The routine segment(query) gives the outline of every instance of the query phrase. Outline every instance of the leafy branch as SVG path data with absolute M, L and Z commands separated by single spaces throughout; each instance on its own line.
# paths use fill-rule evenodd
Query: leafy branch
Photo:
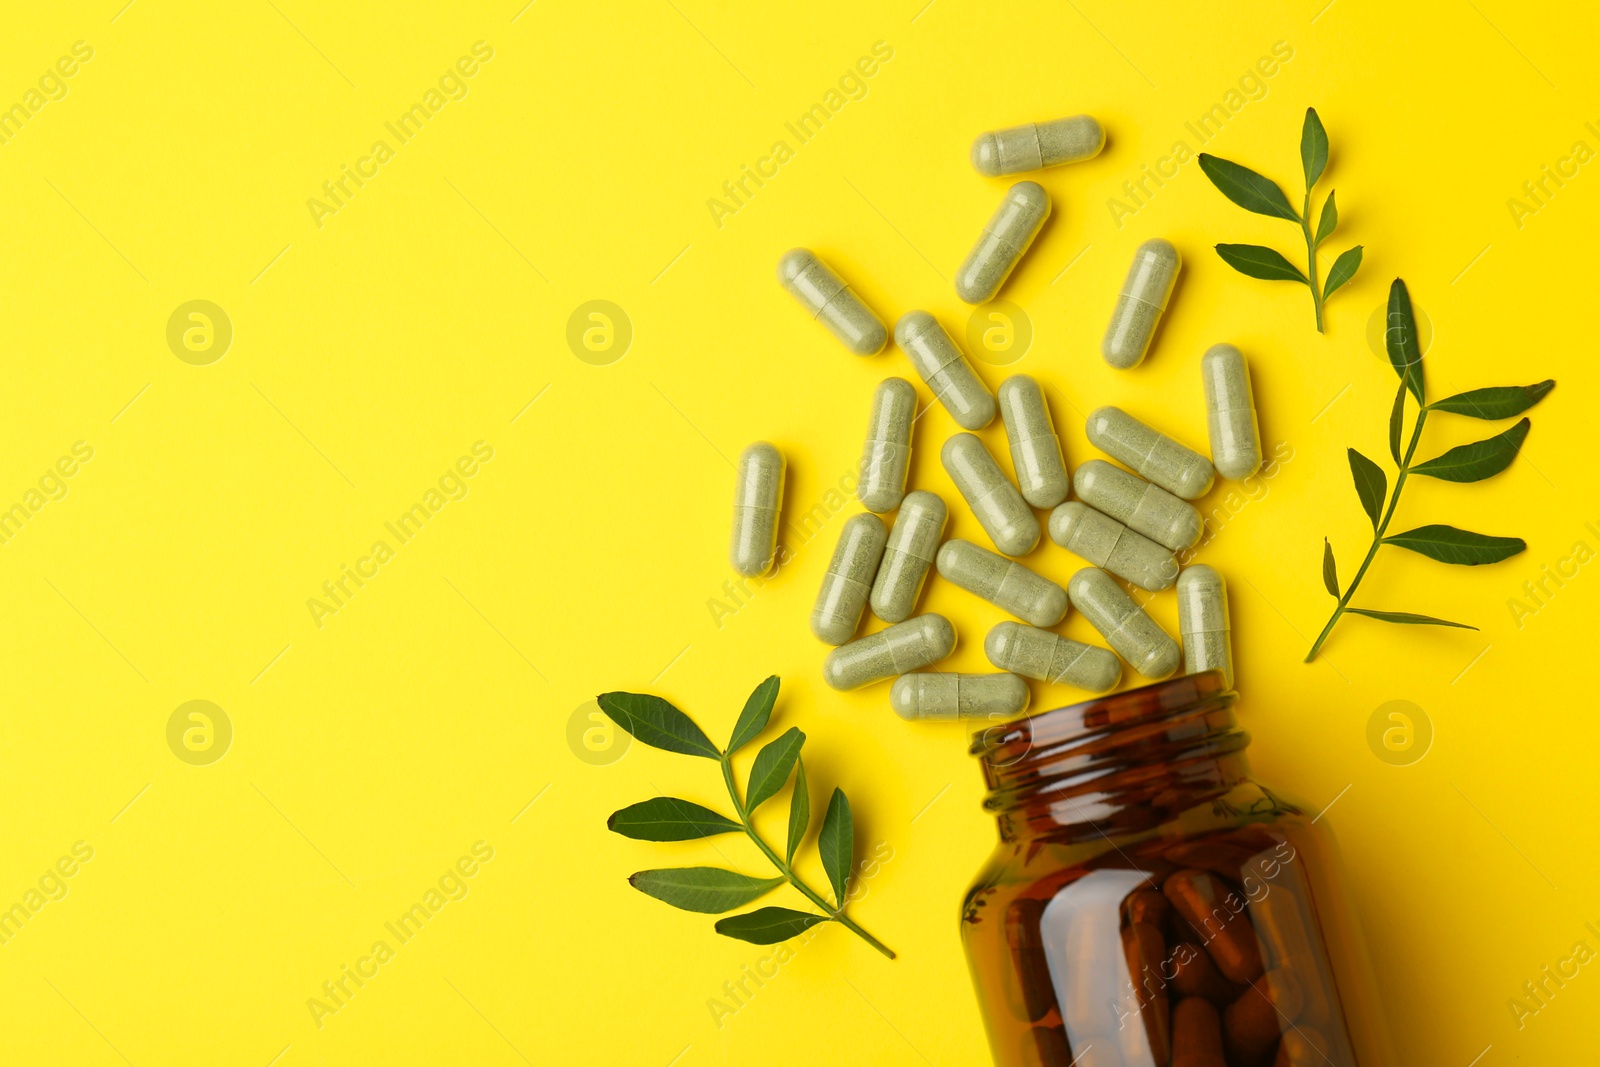
M 1239 164 L 1203 152 L 1198 157 L 1202 169 L 1215 186 L 1234 203 L 1254 213 L 1285 219 L 1300 225 L 1306 246 L 1307 270 L 1303 272 L 1278 251 L 1257 244 L 1219 244 L 1214 247 L 1221 258 L 1239 272 L 1258 279 L 1292 281 L 1307 285 L 1313 299 L 1317 332 L 1324 331 L 1323 308 L 1327 298 L 1353 278 L 1362 261 L 1363 247 L 1356 245 L 1338 256 L 1329 271 L 1325 282 L 1319 289 L 1317 250 L 1337 228 L 1338 216 L 1335 193 L 1331 190 L 1324 203 L 1314 232 L 1312 228 L 1312 189 L 1323 174 L 1328 160 L 1328 136 L 1314 108 L 1307 108 L 1300 146 L 1306 189 L 1302 210 L 1297 213 L 1280 187 L 1271 180 Z
M 1398 473 L 1390 493 L 1385 472 L 1378 464 L 1353 448 L 1347 452 L 1358 498 L 1373 527 L 1373 541 L 1348 587 L 1341 594 L 1333 549 L 1325 537 L 1322 571 L 1325 588 L 1339 602 L 1305 659 L 1312 661 L 1341 617 L 1349 613 L 1395 624 L 1432 625 L 1476 629 L 1469 625 L 1418 614 L 1353 607 L 1350 601 L 1382 545 L 1405 548 L 1443 563 L 1470 566 L 1499 562 L 1527 549 L 1522 538 L 1486 535 L 1435 523 L 1392 535 L 1387 532 L 1408 477 L 1414 474 L 1457 483 L 1476 482 L 1500 473 L 1512 464 L 1532 425 L 1526 417 L 1494 437 L 1452 448 L 1434 459 L 1413 463 L 1428 414 L 1440 412 L 1493 421 L 1516 417 L 1542 400 L 1555 386 L 1553 379 L 1526 386 L 1480 388 L 1427 404 L 1422 361 L 1409 293 L 1403 281 L 1396 278 L 1389 292 L 1386 338 L 1387 355 L 1400 380 L 1389 420 L 1389 449 Z M 1408 446 L 1401 452 L 1406 398 L 1409 392 L 1418 407 Z
M 659 696 L 612 692 L 598 697 L 600 708 L 619 726 L 641 742 L 668 751 L 717 760 L 736 818 L 685 800 L 660 796 L 619 810 L 608 818 L 608 829 L 628 838 L 661 842 L 690 840 L 743 831 L 778 871 L 775 877 L 759 877 L 714 867 L 667 868 L 637 872 L 628 879 L 637 890 L 687 911 L 717 914 L 740 908 L 787 882 L 819 909 L 822 914 L 770 906 L 718 920 L 714 928 L 719 934 L 756 944 L 773 944 L 787 940 L 824 921 L 839 922 L 892 960 L 896 954 L 844 914 L 850 887 L 854 848 L 854 825 L 849 800 L 841 788 L 834 790 L 816 842 L 833 894 L 833 905 L 796 875 L 792 864 L 810 825 L 810 798 L 801 754 L 805 733 L 792 727 L 756 753 L 742 797 L 732 767 L 732 755 L 766 730 L 779 690 L 779 677 L 770 675 L 748 697 L 726 750 L 719 750 L 687 715 Z M 781 856 L 756 830 L 753 813 L 788 783 L 792 773 L 794 779 L 784 851 Z

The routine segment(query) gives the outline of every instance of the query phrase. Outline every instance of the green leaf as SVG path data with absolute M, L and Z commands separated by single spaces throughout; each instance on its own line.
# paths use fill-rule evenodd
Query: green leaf
M 1528 545 L 1520 538 L 1485 535 L 1441 524 L 1433 524 L 1385 537 L 1383 543 L 1405 548 L 1441 562 L 1458 565 L 1473 566 L 1499 562 L 1524 551 Z
M 1374 531 L 1378 528 L 1379 518 L 1387 493 L 1386 475 L 1378 465 L 1353 448 L 1347 450 L 1349 463 L 1356 489 L 1362 506 L 1371 521 Z
M 804 769 L 803 760 L 797 756 L 795 777 L 791 800 L 785 861 L 790 864 L 809 827 L 810 810 L 808 786 Z
M 1403 280 L 1397 278 L 1393 281 L 1389 294 L 1385 335 L 1386 350 L 1392 366 L 1420 406 L 1425 404 L 1421 362 L 1422 358 L 1410 297 Z
M 742 830 L 741 824 L 698 804 L 671 797 L 656 797 L 613 812 L 607 822 L 608 829 L 630 839 L 664 842 L 697 839 Z
M 1403 380 L 1397 389 L 1396 395 L 1389 423 L 1389 443 L 1391 454 L 1396 464 L 1397 468 L 1403 465 L 1401 454 L 1401 439 L 1403 426 L 1404 400 L 1406 393 L 1406 386 Z
M 1323 299 L 1325 300 L 1346 283 L 1355 275 L 1362 261 L 1363 247 L 1359 245 L 1347 250 L 1338 257 L 1330 269 L 1324 286 Z
M 759 945 L 775 944 L 790 939 L 817 924 L 828 920 L 825 916 L 778 907 L 765 907 L 751 912 L 719 920 L 715 925 L 716 932 L 726 936 Z
M 1239 272 L 1258 279 L 1295 281 L 1304 284 L 1310 284 L 1304 274 L 1277 251 L 1262 246 L 1245 244 L 1219 244 L 1214 247 L 1221 258 Z
M 744 905 L 784 883 L 785 877 L 759 878 L 713 867 L 690 867 L 640 871 L 629 877 L 629 882 L 636 889 L 680 909 L 703 913 L 721 913 Z
M 1333 233 L 1337 225 L 1338 215 L 1335 198 L 1335 191 L 1330 191 L 1321 213 L 1315 238 L 1314 245 L 1318 248 Z
M 1479 628 L 1473 626 L 1413 613 L 1380 611 L 1353 607 L 1345 609 L 1349 613 L 1359 615 L 1395 624 L 1416 625 L 1433 625 L 1476 630 Z
M 1340 595 L 1334 554 L 1328 539 L 1324 537 L 1325 549 L 1322 568 L 1322 574 L 1325 587 L 1330 594 L 1337 599 Z
M 1256 213 L 1298 222 L 1300 218 L 1276 183 L 1248 168 L 1228 160 L 1202 152 L 1198 157 L 1201 168 L 1217 188 L 1229 199 L 1239 206 Z
M 619 726 L 641 742 L 665 750 L 719 760 L 721 754 L 696 724 L 686 715 L 664 699 L 652 695 L 615 692 L 600 695 L 597 699 L 602 710 Z
M 1460 483 L 1480 481 L 1499 473 L 1511 464 L 1531 427 L 1530 420 L 1525 417 L 1504 432 L 1491 438 L 1453 448 L 1441 455 L 1411 468 L 1412 473 Z
M 1492 387 L 1473 390 L 1445 398 L 1430 405 L 1430 409 L 1453 413 L 1484 420 L 1493 420 L 1513 417 L 1532 407 L 1545 397 L 1555 386 L 1554 380 L 1546 380 L 1532 385 L 1515 387 Z
M 805 734 L 796 727 L 792 727 L 779 737 L 762 748 L 753 763 L 749 778 L 746 797 L 746 812 L 752 812 L 781 789 L 788 779 L 805 741 Z
M 731 755 L 763 732 L 767 725 L 779 690 L 779 677 L 773 674 L 761 682 L 749 696 L 734 729 L 726 754 Z
M 837 787 L 832 796 L 819 833 L 818 848 L 824 867 L 834 891 L 836 904 L 842 909 L 849 882 L 853 863 L 854 841 L 853 818 L 849 802 L 843 790 Z
M 1328 157 L 1329 144 L 1327 135 L 1322 123 L 1314 108 L 1307 107 L 1304 121 L 1300 149 L 1308 193 L 1316 183 L 1324 171 Z

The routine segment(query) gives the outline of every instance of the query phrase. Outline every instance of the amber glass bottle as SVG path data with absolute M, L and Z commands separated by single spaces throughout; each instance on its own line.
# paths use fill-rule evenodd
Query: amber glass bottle
M 1000 843 L 964 900 L 961 933 L 997 1067 L 1386 1067 L 1394 1063 L 1374 983 L 1325 821 L 1251 778 L 1244 752 L 1250 738 L 1238 728 L 1220 672 L 1206 672 L 1036 715 L 985 730 L 973 742 L 990 790 L 984 806 L 999 819 Z

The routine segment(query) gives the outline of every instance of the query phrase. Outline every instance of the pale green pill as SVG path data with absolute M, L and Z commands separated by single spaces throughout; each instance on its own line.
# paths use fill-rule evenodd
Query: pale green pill
M 899 676 L 891 688 L 890 703 L 896 713 L 906 720 L 952 720 L 960 718 L 1011 718 L 1027 709 L 1031 695 L 1025 680 L 1012 673 L 972 674 L 921 672 Z
M 742 575 L 754 577 L 767 574 L 771 569 L 776 553 L 778 523 L 785 473 L 785 458 L 772 444 L 757 441 L 742 452 L 738 465 L 730 559 L 735 570 Z
M 1010 188 L 956 276 L 955 287 L 959 297 L 968 304 L 981 304 L 994 297 L 1030 245 L 1050 214 L 1051 206 L 1049 196 L 1041 186 L 1031 181 L 1022 181 Z
M 1143 360 L 1157 325 L 1170 297 L 1181 263 L 1181 258 L 1176 248 L 1167 240 L 1156 238 L 1145 242 L 1137 249 L 1102 345 L 1102 354 L 1108 363 L 1119 369 L 1131 369 Z
M 843 279 L 808 249 L 796 248 L 786 253 L 779 261 L 778 276 L 781 283 L 814 318 L 829 329 L 840 342 L 857 355 L 870 356 L 882 350 L 887 342 L 887 329 L 884 323 L 855 293 Z
M 1114 519 L 1076 501 L 1063 503 L 1053 511 L 1049 519 L 1048 528 L 1051 539 L 1061 547 L 1147 591 L 1158 591 L 1171 587 L 1178 576 L 1179 566 L 1174 554 Z
M 830 687 L 844 692 L 928 666 L 948 656 L 955 647 L 956 635 L 952 624 L 941 615 L 930 613 L 913 618 L 836 648 L 825 658 L 823 668 L 824 679 Z
M 994 397 L 974 371 L 950 336 L 930 313 L 915 309 L 901 317 L 895 329 L 896 342 L 905 352 L 920 376 L 957 423 L 965 429 L 974 430 L 987 426 L 994 418 L 996 406 Z
M 1097 693 L 1108 691 L 1116 686 L 1121 676 L 1121 661 L 1109 650 L 1075 641 L 1035 627 L 1009 621 L 1000 623 L 990 630 L 985 641 L 985 652 L 990 662 L 998 668 L 1051 684 L 1062 684 Z
M 1261 465 L 1263 456 L 1248 367 L 1245 357 L 1234 345 L 1224 343 L 1213 346 L 1202 356 L 1201 367 L 1208 412 L 1208 424 L 1212 456 L 1217 472 L 1227 478 L 1241 480 L 1255 474 Z
M 1177 668 L 1180 658 L 1179 645 L 1162 630 L 1109 574 L 1097 568 L 1084 568 L 1073 575 L 1068 587 L 1072 603 L 1120 655 L 1140 674 L 1149 679 L 1165 678 Z
M 902 378 L 892 377 L 882 381 L 874 392 L 867 436 L 860 464 L 860 477 L 857 488 L 858 498 L 869 511 L 883 513 L 899 507 L 904 496 L 910 458 L 913 426 L 916 415 L 917 397 L 913 386 Z
M 1233 685 L 1230 625 L 1225 581 L 1215 569 L 1207 565 L 1197 564 L 1184 569 L 1177 582 L 1177 594 L 1185 673 L 1192 674 L 1214 669 L 1222 670 L 1227 688 Z
M 882 520 L 875 515 L 868 513 L 854 516 L 844 524 L 811 615 L 811 629 L 815 636 L 827 644 L 840 645 L 854 637 L 876 575 L 888 534 Z
M 999 408 L 1007 433 L 1013 465 L 1021 495 L 1032 507 L 1046 509 L 1054 507 L 1065 500 L 1070 490 L 1070 477 L 1065 468 L 1060 440 L 1056 433 L 1040 386 L 1032 377 L 1020 374 L 1007 378 L 998 390 Z
M 1106 406 L 1094 410 L 1087 419 L 1086 432 L 1092 444 L 1128 466 L 1145 478 L 1183 499 L 1192 500 L 1204 495 L 1214 484 L 1214 471 L 1210 460 L 1114 406 Z
M 1088 505 L 1175 552 L 1189 548 L 1199 541 L 1204 521 L 1197 509 L 1163 489 L 1105 461 L 1091 459 L 1077 468 L 1074 477 L 1078 497 Z
M 1039 522 L 1015 486 L 1008 480 L 977 437 L 969 433 L 960 433 L 949 438 L 944 444 L 941 457 L 943 465 L 980 524 L 1000 551 L 1011 556 L 1025 555 L 1037 545 L 1040 535 Z
M 875 615 L 886 622 L 897 623 L 908 618 L 913 612 L 929 569 L 935 558 L 948 515 L 947 507 L 939 497 L 927 491 L 914 491 L 905 497 L 887 541 L 870 596 L 870 604 Z
M 964 540 L 947 541 L 939 550 L 936 565 L 941 577 L 1036 626 L 1045 627 L 1056 625 L 1065 617 L 1069 604 L 1065 589 L 1021 564 Z
M 1036 123 L 980 134 L 971 148 L 971 160 L 975 168 L 984 176 L 995 177 L 1026 172 L 1091 158 L 1102 150 L 1106 135 L 1099 122 L 1087 114 L 1046 122 Z

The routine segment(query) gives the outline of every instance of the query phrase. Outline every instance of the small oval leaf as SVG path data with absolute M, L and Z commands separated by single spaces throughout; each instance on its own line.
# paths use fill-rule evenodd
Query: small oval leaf
M 819 833 L 818 848 L 826 873 L 833 888 L 837 907 L 843 908 L 853 863 L 854 840 L 853 817 L 847 796 L 842 789 L 836 788 L 832 796 Z
M 1324 287 L 1323 295 L 1324 301 L 1356 275 L 1362 260 L 1363 246 L 1357 245 L 1341 254 L 1330 268 Z
M 1381 611 L 1377 610 L 1356 608 L 1345 608 L 1348 613 L 1363 616 L 1394 624 L 1415 625 L 1432 625 L 1477 630 L 1478 627 L 1414 613 Z
M 1506 469 L 1514 459 L 1529 431 L 1531 424 L 1529 419 L 1524 418 L 1507 430 L 1491 438 L 1453 448 L 1441 455 L 1411 468 L 1412 473 L 1454 482 L 1474 482 L 1488 478 Z
M 1318 248 L 1333 233 L 1337 225 L 1338 217 L 1335 196 L 1335 191 L 1331 191 L 1324 205 L 1319 221 L 1314 243 Z
M 1407 390 L 1403 380 L 1398 387 L 1389 422 L 1389 445 L 1391 454 L 1398 468 L 1404 465 L 1401 454 L 1401 440 L 1403 424 L 1404 402 Z
M 1258 279 L 1294 281 L 1303 284 L 1309 284 L 1304 274 L 1276 250 L 1262 246 L 1245 244 L 1219 244 L 1214 247 L 1221 258 L 1239 272 Z
M 782 735 L 762 748 L 753 763 L 748 782 L 745 811 L 752 812 L 780 790 L 788 779 L 805 741 L 805 734 L 796 727 L 792 727 Z
M 1528 544 L 1521 538 L 1485 535 L 1442 524 L 1431 524 L 1383 538 L 1383 543 L 1405 548 L 1441 562 L 1457 565 L 1473 566 L 1499 562 L 1524 551 Z
M 1202 152 L 1198 157 L 1201 168 L 1212 182 L 1227 198 L 1245 209 L 1256 213 L 1298 222 L 1299 218 L 1279 186 L 1269 179 L 1248 168 L 1228 160 Z
M 778 907 L 765 907 L 751 912 L 718 920 L 715 926 L 716 932 L 746 942 L 763 945 L 776 944 L 798 935 L 818 923 L 828 921 L 825 916 Z
M 1325 549 L 1322 568 L 1322 574 L 1325 587 L 1330 594 L 1337 599 L 1340 595 L 1334 554 L 1328 539 L 1324 537 Z
M 630 839 L 664 842 L 698 839 L 743 830 L 741 824 L 699 804 L 671 797 L 656 797 L 619 810 L 611 815 L 607 822 L 608 829 Z
M 1386 475 L 1378 465 L 1353 448 L 1347 450 L 1349 463 L 1355 485 L 1362 507 L 1368 515 L 1374 530 L 1378 528 L 1379 518 L 1387 493 Z
M 602 710 L 618 725 L 639 741 L 660 749 L 718 760 L 721 754 L 704 733 L 688 716 L 662 698 L 647 694 L 614 692 L 600 695 L 597 699 Z
M 749 696 L 733 731 L 727 752 L 730 756 L 763 732 L 767 725 L 779 690 L 779 677 L 773 674 L 761 682 Z
M 1308 193 L 1316 183 L 1324 171 L 1328 159 L 1329 143 L 1325 129 L 1314 108 L 1308 107 L 1305 115 L 1300 149 Z
M 804 769 L 803 758 L 797 757 L 794 783 L 789 816 L 785 862 L 791 863 L 809 827 L 810 808 L 808 786 Z
M 1468 391 L 1445 398 L 1430 405 L 1430 410 L 1444 411 L 1484 420 L 1494 420 L 1514 417 L 1538 403 L 1555 387 L 1555 380 L 1546 380 L 1532 385 L 1513 387 L 1492 387 Z
M 745 905 L 786 881 L 780 876 L 762 879 L 714 867 L 689 867 L 640 871 L 629 877 L 629 882 L 636 889 L 680 909 L 703 913 L 720 913 Z
M 1423 388 L 1420 345 L 1408 290 L 1403 280 L 1396 278 L 1391 285 L 1388 303 L 1385 336 L 1386 350 L 1392 367 L 1420 406 L 1426 403 Z

